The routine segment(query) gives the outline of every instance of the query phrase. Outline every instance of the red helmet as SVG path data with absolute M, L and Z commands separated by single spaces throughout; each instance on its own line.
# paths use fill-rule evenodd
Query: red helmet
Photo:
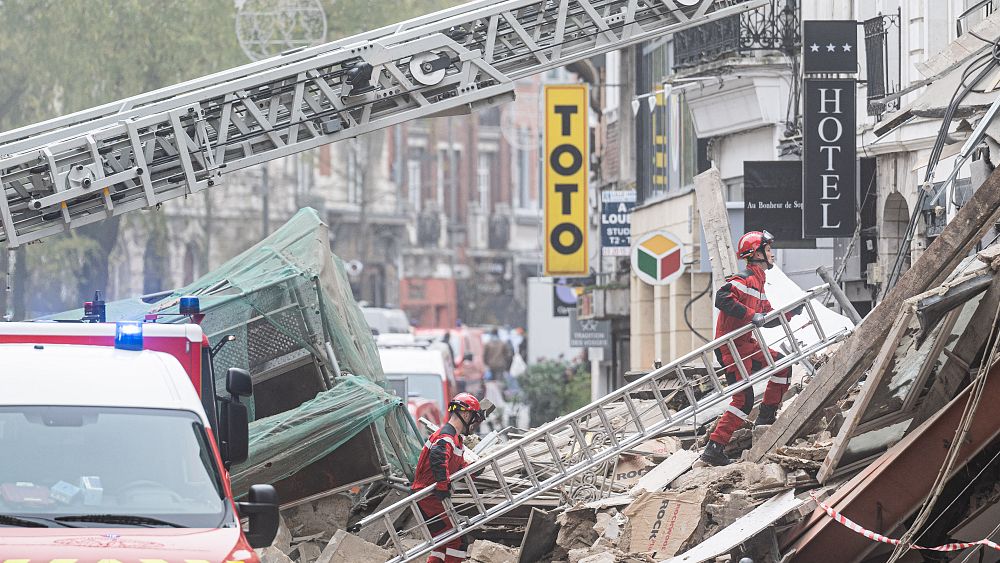
M 462 392 L 456 395 L 449 403 L 448 408 L 448 412 L 472 412 L 475 416 L 474 420 L 482 418 L 482 410 L 479 400 L 471 394 Z
M 738 244 L 737 256 L 741 259 L 748 259 L 761 247 L 765 245 L 771 245 L 774 241 L 774 237 L 767 230 L 762 231 L 751 231 L 746 233 L 739 239 Z

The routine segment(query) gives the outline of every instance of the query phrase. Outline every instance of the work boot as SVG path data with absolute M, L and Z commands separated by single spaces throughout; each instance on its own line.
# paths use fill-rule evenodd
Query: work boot
M 774 423 L 776 419 L 776 415 L 779 405 L 773 405 L 761 404 L 758 415 L 754 424 L 757 426 L 766 425 L 770 425 Z
M 732 461 L 724 454 L 724 446 L 715 441 L 709 440 L 707 445 L 699 459 L 713 466 L 721 466 L 728 465 Z

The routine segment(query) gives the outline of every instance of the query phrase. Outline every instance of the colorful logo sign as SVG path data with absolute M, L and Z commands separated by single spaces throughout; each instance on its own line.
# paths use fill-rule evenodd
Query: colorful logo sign
M 683 244 L 677 237 L 666 231 L 654 231 L 643 236 L 636 241 L 632 248 L 631 257 L 632 271 L 645 283 L 653 285 L 666 285 L 678 278 L 685 270 L 685 266 L 682 260 Z

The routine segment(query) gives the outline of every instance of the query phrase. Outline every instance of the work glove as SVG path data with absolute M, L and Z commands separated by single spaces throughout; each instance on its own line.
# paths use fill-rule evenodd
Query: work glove
M 764 322 L 765 315 L 761 313 L 755 313 L 751 319 L 751 323 L 758 327 L 762 327 L 764 325 L 765 321 Z
M 442 490 L 440 489 L 435 489 L 433 494 L 438 500 L 442 501 L 447 498 L 450 498 L 451 494 L 450 488 Z

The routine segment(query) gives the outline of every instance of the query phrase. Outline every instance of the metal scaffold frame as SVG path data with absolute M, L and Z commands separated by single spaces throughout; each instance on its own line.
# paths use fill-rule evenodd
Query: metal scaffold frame
M 434 537 L 429 530 L 440 516 L 426 519 L 416 503 L 434 494 L 434 486 L 429 486 L 360 521 L 356 528 L 375 527 L 376 535 L 388 540 L 394 554 L 393 562 L 412 561 L 439 547 L 485 525 L 513 509 L 548 491 L 569 483 L 589 472 L 613 464 L 620 454 L 665 431 L 696 420 L 699 414 L 796 363 L 806 363 L 811 356 L 845 337 L 847 330 L 827 335 L 820 323 L 816 305 L 812 300 L 825 291 L 826 285 L 810 289 L 803 297 L 765 315 L 765 323 L 776 321 L 782 335 L 774 342 L 767 343 L 760 327 L 750 325 L 723 336 L 651 372 L 630 384 L 554 421 L 537 428 L 453 475 L 450 482 L 464 487 L 472 501 L 455 504 L 445 500 L 445 514 L 455 527 Z M 766 353 L 752 355 L 764 364 L 760 370 L 750 373 L 737 349 L 736 339 L 751 334 L 762 349 L 784 345 L 787 355 L 776 360 Z M 661 389 L 675 379 L 682 384 L 687 406 L 673 413 Z M 716 352 L 727 348 L 742 379 L 735 384 L 726 386 L 724 371 L 728 366 L 716 366 Z M 696 362 L 707 370 L 708 392 L 699 397 L 693 366 Z M 801 307 L 810 321 L 794 330 L 786 315 Z M 817 339 L 808 346 L 800 342 L 796 332 L 811 327 Z M 495 484 L 494 491 L 488 491 L 476 481 Z M 512 477 L 514 471 L 524 471 L 529 479 Z M 638 396 L 654 398 L 644 402 L 634 397 Z M 404 539 L 420 542 L 415 545 L 404 543 Z

